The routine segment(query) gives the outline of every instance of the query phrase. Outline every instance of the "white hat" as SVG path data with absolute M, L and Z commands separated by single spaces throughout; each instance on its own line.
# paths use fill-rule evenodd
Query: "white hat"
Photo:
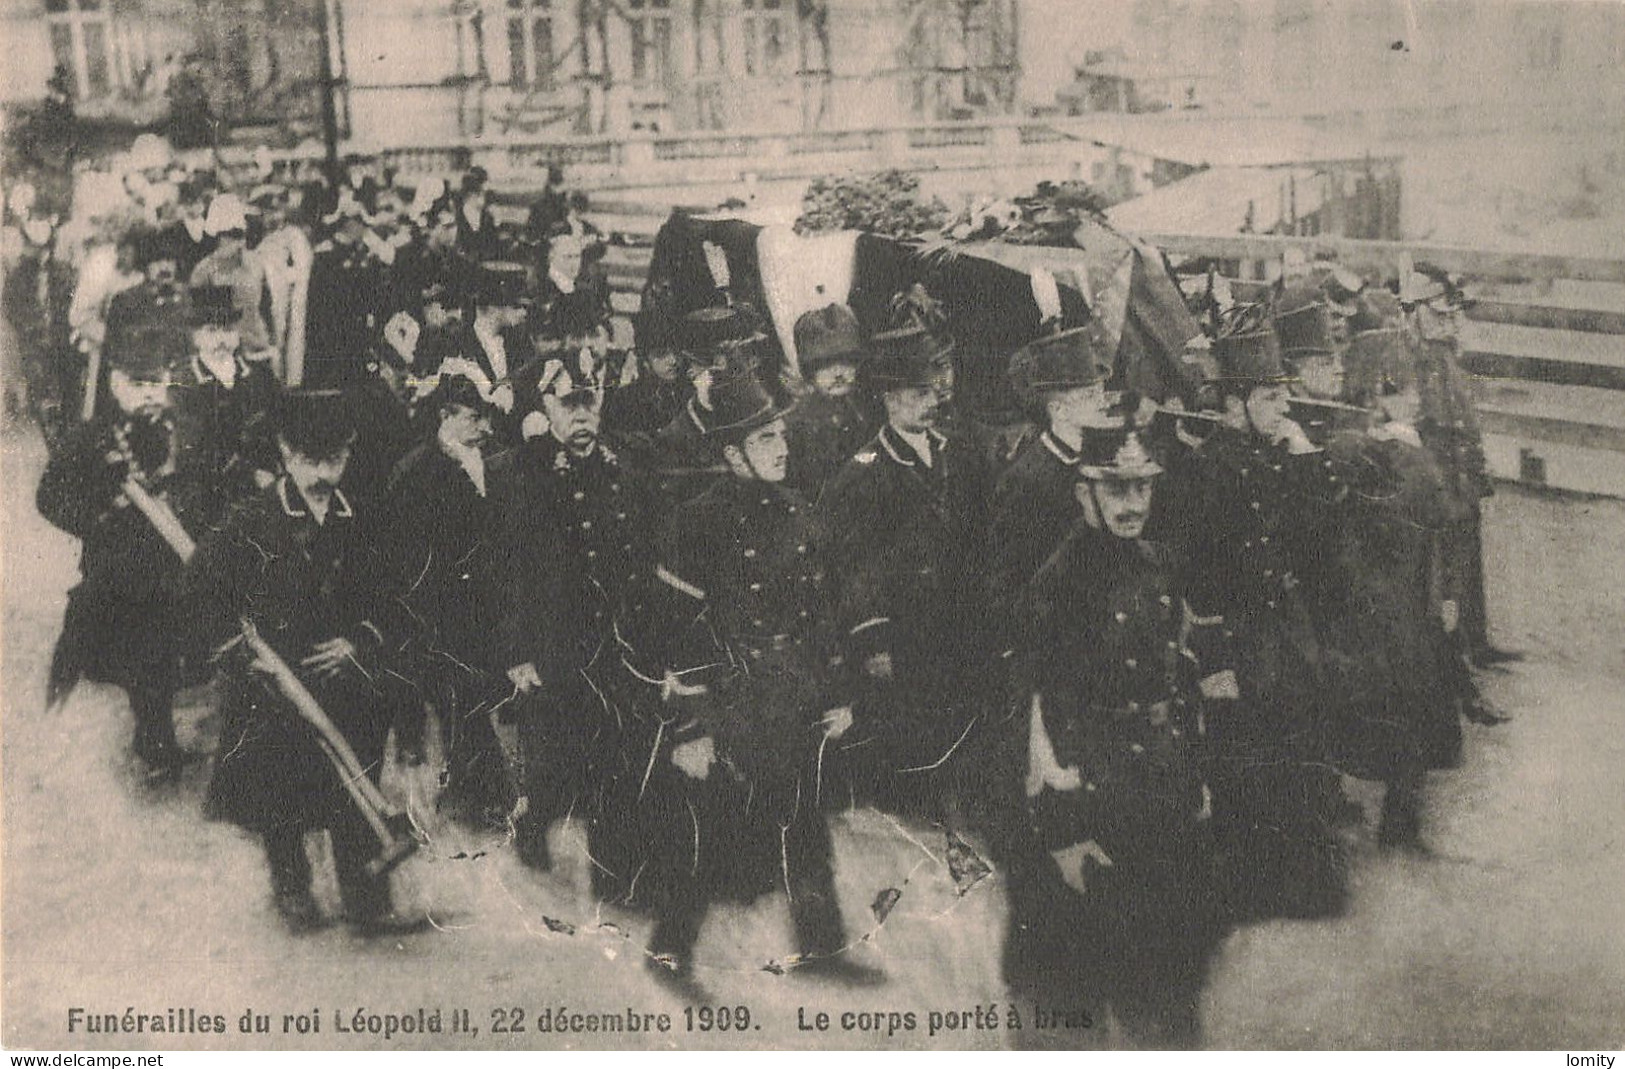
M 173 162 L 173 149 L 167 140 L 153 133 L 143 133 L 136 138 L 127 155 L 125 163 L 127 170 L 140 171 L 166 169 Z
M 216 236 L 235 230 L 247 230 L 247 214 L 241 199 L 233 193 L 223 193 L 213 198 L 209 206 L 204 223 L 205 232 L 211 236 Z
M 444 179 L 431 177 L 426 179 L 416 187 L 409 213 L 416 216 L 426 216 L 433 204 L 446 194 L 446 184 Z

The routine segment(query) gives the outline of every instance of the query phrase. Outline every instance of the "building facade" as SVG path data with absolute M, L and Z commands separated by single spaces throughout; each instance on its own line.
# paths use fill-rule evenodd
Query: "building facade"
M 1581 111 L 1594 103 L 1617 105 L 1625 93 L 1625 4 L 1568 0 L 1253 0 L 1127 0 L 1125 17 L 1107 40 L 1075 42 L 1077 83 L 1061 97 L 1077 110 L 1201 110 L 1219 113 L 1318 116 L 1405 110 L 1446 114 L 1466 109 L 1518 111 L 1547 106 Z M 1118 86 L 1127 71 L 1131 85 Z
M 7 101 L 38 99 L 56 66 L 66 69 L 82 115 L 124 115 L 141 122 L 163 113 L 167 84 L 183 69 L 206 79 L 222 114 L 237 123 L 284 120 L 307 125 L 316 114 L 324 20 L 333 64 L 342 134 L 358 147 L 548 136 L 727 130 L 825 130 L 1010 114 L 1018 107 L 1019 0 L 0 0 L 0 27 L 9 45 L 3 85 Z

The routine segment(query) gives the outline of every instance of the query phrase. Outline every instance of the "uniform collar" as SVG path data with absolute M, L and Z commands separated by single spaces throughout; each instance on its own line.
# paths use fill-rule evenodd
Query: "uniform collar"
M 307 517 L 311 515 L 306 502 L 293 486 L 289 477 L 284 474 L 276 484 L 280 505 L 285 515 L 295 518 Z M 342 491 L 335 486 L 332 503 L 327 514 L 328 519 L 336 518 L 349 519 L 354 517 L 353 509 Z
M 1050 431 L 1046 429 L 1040 436 L 1040 440 L 1053 456 L 1065 466 L 1073 466 L 1079 461 L 1079 454 L 1062 442 Z
M 902 466 L 915 467 L 920 464 L 917 451 L 888 423 L 881 430 L 878 436 L 880 445 L 893 461 Z M 939 450 L 947 443 L 947 437 L 934 429 L 926 429 L 925 437 Z

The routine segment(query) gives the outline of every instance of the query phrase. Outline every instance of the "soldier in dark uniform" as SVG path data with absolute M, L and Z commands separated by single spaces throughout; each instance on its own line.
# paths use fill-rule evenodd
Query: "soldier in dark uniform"
M 693 385 L 685 375 L 684 356 L 668 319 L 641 312 L 635 321 L 635 342 L 638 354 L 638 376 L 632 383 L 609 390 L 604 407 L 604 431 L 614 439 L 650 437 L 678 417 L 684 406 L 693 396 Z
M 1419 439 L 1413 422 L 1418 402 L 1414 385 L 1384 379 L 1379 399 L 1385 418 L 1366 431 L 1344 431 L 1332 439 L 1327 450 L 1351 491 L 1339 507 L 1322 548 L 1320 567 L 1304 590 L 1327 649 L 1328 684 L 1339 711 L 1333 722 L 1331 757 L 1343 771 L 1387 785 L 1377 837 L 1382 846 L 1419 848 L 1422 780 L 1430 769 L 1456 767 L 1461 753 L 1460 715 L 1476 711 L 1477 693 L 1466 664 L 1444 629 L 1430 583 L 1439 532 L 1448 520 L 1448 499 L 1439 465 Z
M 1026 953 L 1006 956 L 1007 974 L 1017 992 L 1049 1007 L 1090 1016 L 1090 1040 L 1103 1040 L 1108 1007 L 1135 1045 L 1194 1048 L 1200 1042 L 1199 997 L 1212 953 L 1223 933 L 1221 907 L 1213 893 L 1214 857 L 1200 767 L 1202 675 L 1217 686 L 1227 678 L 1211 664 L 1199 667 L 1184 644 L 1185 614 L 1177 565 L 1166 547 L 1141 540 L 1159 467 L 1130 430 L 1087 430 L 1080 442 L 1076 495 L 1084 519 L 1041 568 L 1026 591 L 1015 673 L 1027 753 L 1024 793 L 1036 837 L 1052 859 L 1042 895 L 1029 896 L 1010 916 L 1010 942 Z
M 787 418 L 791 444 L 789 485 L 817 503 L 828 480 L 875 434 L 877 418 L 857 391 L 858 367 L 863 355 L 863 342 L 855 314 L 845 304 L 834 304 L 799 316 L 793 328 L 799 368 L 810 387 Z
M 177 742 L 172 719 L 173 694 L 180 683 L 181 646 L 176 637 L 183 618 L 179 601 L 180 559 L 124 491 L 127 480 L 134 480 L 186 522 L 194 517 L 198 499 L 177 472 L 170 369 L 154 361 L 143 366 L 128 363 L 109 377 L 117 411 L 77 428 L 52 455 L 37 490 L 36 505 L 45 520 L 81 540 L 81 580 L 69 593 L 67 610 L 50 669 L 48 702 L 63 701 L 79 679 L 115 684 L 127 691 L 135 723 L 134 752 L 153 780 L 173 780 L 187 759 Z
M 692 810 L 694 823 L 666 821 L 681 850 L 654 877 L 655 928 L 649 948 L 657 975 L 691 983 L 695 944 L 711 901 L 728 896 L 750 901 L 778 887 L 786 889 L 800 957 L 794 968 L 855 983 L 875 982 L 879 974 L 850 960 L 834 886 L 828 826 L 819 802 L 818 759 L 824 736 L 838 736 L 851 726 L 851 707 L 841 679 L 829 668 L 840 644 L 829 625 L 824 577 L 826 540 L 803 498 L 783 486 L 789 456 L 783 403 L 749 373 L 718 380 L 705 416 L 705 435 L 730 472 L 672 513 L 661 541 L 657 576 L 666 589 L 666 627 L 671 643 L 663 691 L 675 718 L 657 797 L 676 818 Z
M 1341 910 L 1346 894 L 1344 856 L 1332 832 L 1342 794 L 1337 774 L 1324 763 L 1326 684 L 1321 643 L 1298 588 L 1318 565 L 1325 523 L 1347 488 L 1329 460 L 1287 415 L 1286 378 L 1275 333 L 1255 306 L 1239 306 L 1213 345 L 1224 407 L 1220 425 L 1196 448 L 1173 456 L 1165 495 L 1170 507 L 1158 520 L 1183 554 L 1187 600 L 1203 619 L 1220 619 L 1239 676 L 1239 699 L 1214 706 L 1207 720 L 1215 761 L 1210 777 L 1216 827 L 1230 877 L 1232 903 L 1240 916 L 1321 916 Z
M 849 647 L 849 661 L 867 681 L 860 734 L 879 743 L 864 749 L 876 763 L 877 786 L 901 804 L 935 806 L 942 801 L 941 789 L 968 766 L 966 739 L 982 716 L 993 679 L 982 600 L 988 476 L 985 454 L 966 438 L 949 436 L 941 430 L 953 384 L 952 345 L 915 324 L 873 336 L 861 368 L 867 386 L 882 399 L 887 421 L 872 440 L 828 483 L 819 507 L 835 544 L 830 561 L 837 589 L 836 615 Z
M 200 649 L 217 649 L 240 636 L 244 619 L 280 655 L 347 739 L 363 767 L 377 778 L 391 721 L 377 683 L 410 630 L 385 568 L 349 500 L 339 488 L 353 435 L 339 395 L 302 393 L 284 398 L 279 414 L 277 439 L 285 474 L 200 545 L 186 572 L 189 616 Z M 311 870 L 302 839 L 307 832 L 329 830 L 346 919 L 362 935 L 395 933 L 420 927 L 392 914 L 388 877 L 368 874 L 367 863 L 378 851 L 372 830 L 323 750 L 324 740 L 267 680 L 268 666 L 240 646 L 224 699 L 221 741 L 205 808 L 210 815 L 236 824 L 259 837 L 266 852 L 276 909 L 294 931 L 306 931 L 324 922 L 311 891 Z
M 619 771 L 620 731 L 634 712 L 640 690 L 648 689 L 628 673 L 617 629 L 639 619 L 652 567 L 652 523 L 645 486 L 599 436 L 603 391 L 601 363 L 587 350 L 547 360 L 535 390 L 541 393 L 547 432 L 527 440 L 516 457 L 513 493 L 506 510 L 500 545 L 505 555 L 498 654 L 519 697 L 503 714 L 517 719 L 526 775 L 527 808 L 519 822 L 516 845 L 523 861 L 542 870 L 551 865 L 546 836 L 551 823 L 574 812 L 586 818 L 593 843 L 617 823 L 603 805 Z M 615 852 L 608 842 L 593 856 Z
M 1458 516 L 1445 527 L 1441 546 L 1446 585 L 1457 608 L 1458 631 L 1473 664 L 1485 667 L 1521 660 L 1521 654 L 1494 646 L 1488 635 L 1482 535 L 1482 499 L 1493 495 L 1494 487 L 1487 471 L 1480 429 L 1469 384 L 1459 364 L 1459 332 L 1464 311 L 1471 303 L 1450 274 L 1429 264 L 1420 264 L 1405 280 L 1399 301 L 1406 314 L 1405 334 L 1418 375 L 1422 408 L 1418 426 L 1424 442 L 1439 461 Z
M 1058 319 L 1051 330 L 1013 355 L 1008 372 L 1013 393 L 1042 431 L 1022 444 L 1011 463 L 998 479 L 991 508 L 990 561 L 986 581 L 990 604 L 1008 608 L 1079 519 L 1075 494 L 1077 452 L 1087 428 L 1105 425 L 1109 421 L 1106 382 L 1111 366 L 1096 353 L 1088 328 L 1061 329 Z
M 332 229 L 329 238 L 315 246 L 308 288 L 306 327 L 306 362 L 303 384 L 311 388 L 335 388 L 353 384 L 365 375 L 365 359 L 382 325 L 384 271 L 362 239 L 367 226 L 361 206 L 348 198 L 327 218 Z
M 128 361 L 158 360 L 178 373 L 184 366 L 188 355 L 188 289 L 178 276 L 179 255 L 171 236 L 158 231 L 147 231 L 135 239 L 135 262 L 144 273 L 144 281 L 115 295 L 109 304 L 103 350 L 108 368 L 121 366 Z M 147 350 L 156 350 L 156 357 L 141 355 Z
M 746 308 L 730 305 L 699 309 L 686 315 L 678 329 L 679 343 L 689 357 L 688 373 L 694 392 L 680 411 L 648 440 L 631 442 L 643 468 L 655 477 L 663 515 L 675 505 L 699 495 L 725 469 L 704 437 L 704 413 L 710 406 L 710 390 L 715 381 L 755 367 L 759 358 L 756 347 L 766 338 L 753 314 Z
M 511 693 L 491 637 L 497 623 L 496 602 L 500 551 L 501 499 L 507 456 L 488 461 L 484 451 L 491 437 L 494 411 L 465 376 L 447 375 L 420 404 L 435 426 L 432 439 L 413 449 L 397 466 L 388 485 L 379 525 L 381 546 L 421 637 L 408 675 L 420 684 L 423 699 L 435 709 L 445 742 L 446 766 L 440 809 L 471 823 L 499 826 L 519 797 L 490 720 L 498 704 Z M 397 734 L 410 741 L 421 731 L 422 703 L 412 703 L 401 711 L 410 722 L 397 722 Z

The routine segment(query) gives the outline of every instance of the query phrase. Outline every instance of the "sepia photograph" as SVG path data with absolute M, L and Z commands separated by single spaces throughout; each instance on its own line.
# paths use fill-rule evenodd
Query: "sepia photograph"
M 481 1051 L 1541 1051 L 1610 1069 L 1625 1032 L 1625 394 L 1625 0 L 0 0 L 0 1046 L 12 1052 Z

